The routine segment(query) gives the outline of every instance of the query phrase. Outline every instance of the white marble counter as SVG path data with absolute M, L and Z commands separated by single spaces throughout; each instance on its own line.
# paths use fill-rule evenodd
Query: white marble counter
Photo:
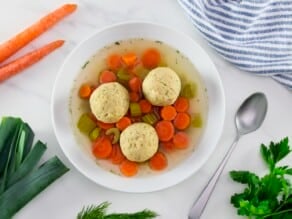
M 150 0 L 146 1 L 126 0 L 77 0 L 79 7 L 75 13 L 36 40 L 18 54 L 23 54 L 35 47 L 39 47 L 48 42 L 57 39 L 65 39 L 66 43 L 63 47 L 29 69 L 0 85 L 0 117 L 7 115 L 20 116 L 32 126 L 36 133 L 36 137 L 46 142 L 49 148 L 42 159 L 47 159 L 56 153 L 72 170 L 50 186 L 27 205 L 14 217 L 18 219 L 32 219 L 36 218 L 51 219 L 75 218 L 79 210 L 85 205 L 107 201 L 112 202 L 110 211 L 134 211 L 148 208 L 157 211 L 163 219 L 185 219 L 193 202 L 199 194 L 231 143 L 235 134 L 233 119 L 234 114 L 242 100 L 253 92 L 260 91 L 266 93 L 269 103 L 267 117 L 262 127 L 257 131 L 242 138 L 232 156 L 223 173 L 201 219 L 210 219 L 217 218 L 232 219 L 237 218 L 235 210 L 229 203 L 230 196 L 242 187 L 231 181 L 227 173 L 232 169 L 245 169 L 262 172 L 265 168 L 259 157 L 259 146 L 261 142 L 268 143 L 271 139 L 276 141 L 286 136 L 292 137 L 292 93 L 271 79 L 254 76 L 233 67 L 212 50 L 200 36 L 175 0 Z M 204 48 L 213 60 L 222 78 L 226 96 L 226 115 L 224 131 L 215 151 L 206 164 L 192 177 L 178 185 L 162 191 L 144 194 L 130 194 L 108 190 L 90 181 L 78 172 L 67 160 L 59 147 L 53 131 L 50 115 L 50 97 L 57 72 L 67 54 L 82 40 L 97 29 L 110 24 L 128 20 L 146 20 L 168 25 L 188 34 Z M 62 0 L 39 1 L 33 0 L 11 0 L 2 2 L 0 10 L 0 42 L 5 40 L 29 25 L 48 12 L 66 2 Z M 292 163 L 291 155 L 286 161 Z

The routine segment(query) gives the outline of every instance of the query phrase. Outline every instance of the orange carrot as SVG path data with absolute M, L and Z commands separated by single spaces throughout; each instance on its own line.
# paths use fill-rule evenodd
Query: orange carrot
M 120 164 L 126 159 L 121 150 L 120 146 L 118 144 L 114 144 L 112 148 L 112 152 L 110 158 L 112 163 L 115 164 Z
M 175 101 L 174 106 L 177 112 L 187 112 L 189 108 L 189 100 L 187 98 L 183 97 L 177 97 L 179 98 Z
M 106 130 L 107 130 L 114 127 L 115 125 L 112 123 L 106 123 L 99 121 L 97 121 L 97 124 L 101 129 Z
M 116 71 L 120 69 L 122 65 L 121 60 L 121 56 L 117 54 L 114 54 L 110 55 L 107 59 L 107 64 L 110 69 L 114 71 Z
M 162 119 L 170 121 L 174 119 L 175 118 L 177 114 L 176 109 L 172 106 L 165 106 L 161 109 L 160 114 L 162 118 Z
M 93 146 L 92 151 L 95 157 L 103 159 L 109 157 L 112 151 L 112 145 L 110 139 L 104 136 L 101 137 L 93 143 Z
M 29 53 L 1 67 L 0 68 L 0 82 L 1 82 L 18 73 L 21 71 L 37 62 L 47 55 L 63 45 L 64 41 L 62 40 L 57 40 Z M 1 52 L 1 47 L 0 50 Z
M 152 107 L 151 103 L 147 100 L 145 99 L 143 99 L 139 101 L 139 103 L 141 110 L 142 113 L 147 113 L 151 112 L 152 108 Z
M 133 78 L 129 80 L 129 87 L 131 90 L 131 91 L 139 93 L 140 91 L 141 93 L 142 86 L 142 82 L 140 78 L 138 77 L 133 77 Z
M 6 42 L 0 45 L 0 63 L 4 61 L 30 42 L 39 36 L 50 28 L 66 16 L 70 14 L 76 10 L 77 6 L 76 4 L 66 4 L 51 12 L 32 25 L 16 35 Z
M 130 118 L 125 116 L 123 117 L 116 123 L 116 127 L 121 131 L 127 128 L 132 123 Z
M 99 81 L 100 83 L 104 83 L 113 82 L 117 80 L 117 78 L 116 74 L 115 74 L 111 71 L 106 70 L 104 71 L 100 74 Z
M 124 64 L 128 67 L 133 67 L 137 62 L 138 58 L 135 53 L 134 53 L 131 52 L 127 53 L 122 56 L 122 60 Z
M 162 142 L 160 143 L 161 147 L 162 148 L 166 151 L 169 152 L 173 150 L 174 149 L 174 145 L 173 141 L 169 141 L 167 142 Z
M 166 156 L 161 152 L 157 152 L 153 157 L 151 157 L 149 161 L 149 165 L 152 170 L 162 170 L 166 168 L 168 164 Z
M 79 92 L 79 96 L 84 99 L 88 99 L 90 96 L 92 92 L 92 90 L 91 86 L 87 84 L 84 84 L 80 87 Z
M 129 93 L 130 99 L 130 101 L 133 102 L 138 102 L 140 98 L 140 95 L 136 92 L 131 92 Z
M 142 58 L 142 62 L 144 66 L 145 67 L 151 69 L 157 67 L 160 61 L 160 58 L 161 60 L 160 54 L 158 50 L 154 48 L 151 48 L 147 50 L 143 53 Z
M 173 144 L 175 148 L 180 149 L 184 149 L 188 147 L 189 143 L 189 139 L 187 134 L 183 132 L 178 132 L 174 135 L 173 140 Z
M 184 130 L 184 129 L 188 128 L 188 127 L 190 124 L 190 116 L 186 113 L 178 113 L 176 117 L 173 122 L 173 123 L 175 127 L 176 128 L 180 130 Z
M 126 159 L 126 160 L 123 161 L 120 165 L 120 170 L 123 175 L 129 177 L 136 175 L 138 172 L 138 164 L 135 162 L 130 161 Z
M 159 138 L 159 140 L 163 141 L 167 141 L 171 140 L 174 134 L 174 128 L 173 124 L 169 121 L 159 121 L 156 125 L 155 127 L 157 134 Z

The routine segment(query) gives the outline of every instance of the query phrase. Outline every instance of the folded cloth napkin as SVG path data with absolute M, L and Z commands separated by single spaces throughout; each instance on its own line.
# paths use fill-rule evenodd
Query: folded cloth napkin
M 227 60 L 234 64 L 239 68 L 261 76 L 270 76 L 277 81 L 292 91 L 292 0 L 178 0 L 179 3 L 189 16 L 196 27 L 203 35 L 210 45 Z

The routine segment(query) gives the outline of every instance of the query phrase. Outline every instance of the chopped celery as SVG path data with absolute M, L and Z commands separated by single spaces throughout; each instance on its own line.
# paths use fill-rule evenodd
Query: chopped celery
M 118 128 L 112 128 L 108 129 L 105 133 L 107 135 L 113 135 L 112 145 L 113 144 L 119 143 L 118 142 L 120 138 L 120 132 Z
M 122 81 L 129 81 L 131 79 L 131 75 L 124 70 L 122 69 L 120 69 L 117 73 L 117 78 Z
M 149 72 L 150 71 L 141 65 L 140 65 L 136 67 L 135 70 L 136 74 L 140 77 L 139 78 L 143 80 L 147 75 Z
M 181 92 L 181 96 L 185 97 L 189 99 L 195 97 L 197 93 L 197 85 L 194 83 L 188 83 L 184 85 Z
M 154 125 L 158 120 L 155 114 L 153 113 L 149 113 L 147 114 L 142 117 L 142 121 L 151 125 Z
M 87 113 L 83 113 L 79 119 L 77 126 L 80 131 L 85 134 L 89 135 L 89 134 L 96 126 L 96 124 L 90 117 Z
M 191 122 L 191 126 L 195 128 L 201 128 L 203 126 L 203 122 L 202 117 L 200 113 L 195 113 L 193 116 L 193 118 Z
M 94 141 L 99 137 L 101 129 L 98 127 L 95 128 L 90 132 L 89 137 L 91 141 Z
M 130 103 L 130 110 L 131 116 L 135 117 L 140 116 L 141 116 L 142 113 L 141 110 L 139 103 Z
M 54 157 L 49 160 L 43 164 L 37 169 L 30 174 L 24 177 L 9 188 L 0 196 L 0 219 L 9 219 L 19 210 L 27 203 L 48 186 L 58 178 L 68 171 L 68 168 L 56 157 Z

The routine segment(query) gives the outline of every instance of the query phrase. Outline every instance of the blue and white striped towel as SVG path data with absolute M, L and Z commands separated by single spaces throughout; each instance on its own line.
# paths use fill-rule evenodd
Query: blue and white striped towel
M 277 81 L 292 91 L 292 0 L 178 0 L 183 9 L 188 13 L 193 23 L 202 34 L 212 47 L 226 59 L 241 69 L 262 76 L 270 76 Z

